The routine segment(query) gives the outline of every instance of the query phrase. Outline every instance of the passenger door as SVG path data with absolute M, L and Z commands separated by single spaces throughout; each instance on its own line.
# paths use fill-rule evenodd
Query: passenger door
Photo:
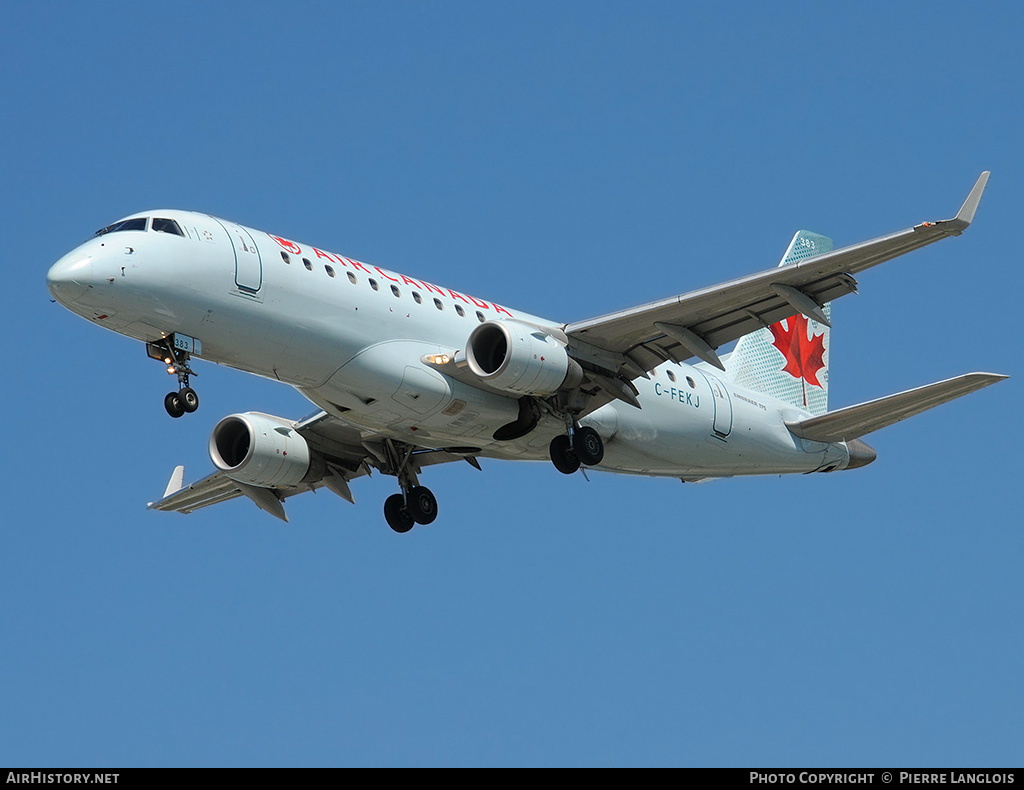
M 256 244 L 251 235 L 246 229 L 236 224 L 222 222 L 218 220 L 230 238 L 233 246 L 235 261 L 235 283 L 238 288 L 248 292 L 255 293 L 260 290 L 262 283 L 262 263 L 260 254 Z

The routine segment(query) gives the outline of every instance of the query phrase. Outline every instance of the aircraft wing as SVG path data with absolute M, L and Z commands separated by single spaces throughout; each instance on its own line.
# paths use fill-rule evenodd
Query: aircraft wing
M 801 312 L 827 324 L 820 312 L 820 305 L 857 290 L 856 273 L 965 230 L 971 222 L 990 174 L 983 171 L 955 218 L 922 223 L 909 229 L 813 257 L 790 265 L 604 316 L 568 324 L 564 329 L 575 357 L 624 377 L 612 387 L 601 385 L 606 392 L 622 388 L 667 360 L 679 362 L 694 356 L 725 369 L 714 350 L 724 344 Z
M 824 442 L 849 441 L 1005 379 L 1006 375 L 987 373 L 972 373 L 824 414 L 817 417 L 786 423 L 787 428 L 795 435 L 808 440 Z
M 176 466 L 163 499 L 148 504 L 148 509 L 154 509 L 189 513 L 194 510 L 238 497 L 243 495 L 242 491 L 235 483 L 220 472 L 216 472 L 183 488 L 180 484 L 184 471 L 184 466 Z M 177 480 L 178 486 L 174 486 Z
M 148 505 L 149 509 L 187 513 L 241 496 L 247 496 L 259 507 L 284 521 L 288 521 L 282 503 L 288 497 L 325 487 L 350 502 L 355 502 L 348 483 L 353 479 L 370 474 L 372 468 L 385 468 L 389 461 L 385 443 L 371 434 L 364 432 L 322 411 L 293 425 L 295 429 L 325 463 L 321 479 L 287 488 L 263 488 L 236 481 L 219 471 L 186 486 L 182 485 L 184 469 L 180 466 L 175 468 L 163 498 Z M 422 467 L 466 459 L 479 469 L 476 457 L 444 451 L 425 448 L 413 451 L 407 462 L 416 470 Z

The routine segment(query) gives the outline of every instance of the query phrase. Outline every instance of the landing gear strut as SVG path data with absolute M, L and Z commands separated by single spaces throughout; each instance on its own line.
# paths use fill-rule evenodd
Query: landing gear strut
M 603 460 L 604 452 L 603 441 L 595 429 L 585 426 L 576 426 L 572 432 L 571 436 L 563 434 L 555 437 L 549 445 L 549 454 L 556 469 L 564 474 L 573 474 L 582 466 L 596 466 Z
M 167 412 L 172 418 L 180 418 L 183 414 L 195 412 L 199 405 L 199 398 L 196 392 L 189 385 L 189 377 L 197 374 L 189 367 L 190 354 L 186 351 L 175 348 L 171 338 L 166 338 L 157 349 L 160 353 L 155 357 L 161 359 L 167 366 L 168 373 L 177 376 L 179 387 L 178 392 L 170 392 L 165 396 L 164 405 Z M 158 344 L 150 344 L 150 347 L 156 348 Z M 151 350 L 150 357 L 155 354 Z
M 403 492 L 388 497 L 384 505 L 384 516 L 389 526 L 395 531 L 401 533 L 409 532 L 415 524 L 427 525 L 434 521 L 438 513 L 437 499 L 429 489 L 418 484 L 415 470 L 411 462 L 413 447 L 389 440 L 385 440 L 385 450 L 388 461 L 388 473 L 396 476 Z

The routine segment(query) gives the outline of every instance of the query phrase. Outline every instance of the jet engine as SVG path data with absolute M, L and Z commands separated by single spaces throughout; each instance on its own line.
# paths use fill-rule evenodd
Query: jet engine
M 285 488 L 297 485 L 315 476 L 316 467 L 323 466 L 319 459 L 312 456 L 308 444 L 294 429 L 290 422 L 265 414 L 251 412 L 227 416 L 214 427 L 209 444 L 209 452 L 214 465 L 233 481 L 265 488 Z
M 577 362 L 570 358 L 564 345 L 541 329 L 519 321 L 489 321 L 476 326 L 467 341 L 466 358 L 471 371 L 478 377 L 492 386 L 519 395 L 550 396 L 562 389 L 575 387 L 582 381 L 583 371 Z

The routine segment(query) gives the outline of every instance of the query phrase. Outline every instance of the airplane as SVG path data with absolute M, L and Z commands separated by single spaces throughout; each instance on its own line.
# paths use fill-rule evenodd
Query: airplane
M 375 471 L 395 477 L 400 491 L 384 501 L 385 522 L 398 533 L 436 520 L 437 498 L 418 478 L 431 465 L 464 460 L 480 470 L 479 459 L 550 460 L 560 473 L 591 469 L 693 481 L 732 476 L 840 471 L 863 467 L 877 458 L 862 436 L 1006 378 L 996 373 L 972 373 L 838 410 L 827 410 L 831 301 L 857 290 L 856 274 L 873 266 L 963 231 L 971 224 L 990 174 L 983 171 L 957 214 L 838 250 L 826 236 L 798 231 L 778 267 L 707 288 L 578 322 L 552 321 L 326 250 L 201 213 L 162 209 L 133 214 L 107 226 L 56 262 L 47 272 L 48 287 L 55 300 L 90 322 L 139 341 L 179 382 L 163 403 L 172 419 L 197 410 L 200 399 L 191 385 L 193 359 L 205 360 L 287 383 L 316 405 L 316 413 L 297 421 L 257 412 L 231 414 L 216 424 L 208 444 L 216 472 L 185 486 L 183 466 L 176 467 L 163 496 L 148 508 L 186 513 L 241 496 L 286 522 L 285 499 L 323 487 L 354 504 L 350 482 Z M 737 340 L 729 354 L 718 348 Z

